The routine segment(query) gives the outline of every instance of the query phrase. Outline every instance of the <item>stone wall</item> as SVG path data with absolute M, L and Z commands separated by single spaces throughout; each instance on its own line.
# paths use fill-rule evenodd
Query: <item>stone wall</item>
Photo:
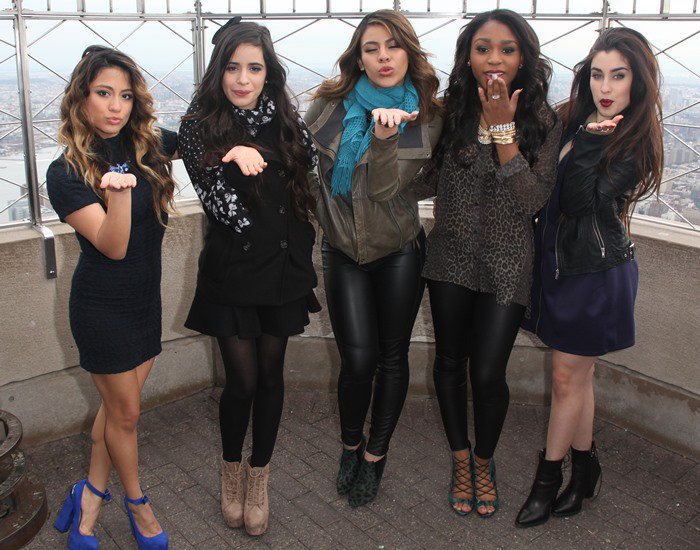
M 598 414 L 655 441 L 686 454 L 700 456 L 700 372 L 695 348 L 700 320 L 700 296 L 697 290 L 700 271 L 700 235 L 656 224 L 640 222 L 632 225 L 640 267 L 640 283 L 636 314 L 637 346 L 609 355 L 599 362 L 596 381 Z M 78 365 L 78 356 L 69 329 L 67 308 L 71 277 L 79 247 L 68 225 L 55 224 L 58 279 L 45 279 L 40 237 L 31 229 L 0 229 L 0 314 L 2 318 L 0 329 L 0 407 L 15 413 L 24 423 L 26 445 L 55 438 L 85 430 L 100 401 L 89 377 Z M 204 217 L 198 206 L 181 206 L 179 216 L 172 218 L 163 247 L 163 351 L 146 386 L 143 406 L 147 408 L 185 395 L 223 380 L 215 341 L 183 328 L 194 289 L 197 259 L 202 240 Z M 304 336 L 293 338 L 289 346 L 286 370 L 288 387 L 335 391 L 339 362 L 326 310 L 314 317 Z M 519 335 L 509 365 L 509 382 L 513 401 L 547 403 L 550 354 L 537 340 L 523 333 Z M 429 305 L 426 295 L 414 329 L 411 351 L 411 393 L 433 395 L 432 379 L 433 337 Z M 423 212 L 426 227 L 431 227 L 430 211 Z M 318 246 L 314 260 L 321 275 Z M 325 300 L 322 284 L 317 293 L 323 304 Z

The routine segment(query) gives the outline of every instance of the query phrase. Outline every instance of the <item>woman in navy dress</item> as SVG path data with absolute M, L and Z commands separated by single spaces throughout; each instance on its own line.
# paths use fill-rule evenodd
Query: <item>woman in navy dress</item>
M 259 24 L 232 19 L 214 35 L 212 58 L 180 128 L 180 149 L 186 169 L 201 200 L 208 220 L 204 246 L 200 258 L 196 293 L 185 326 L 218 339 L 227 380 L 218 404 L 222 446 L 221 467 L 221 509 L 226 524 L 255 536 L 265 533 L 269 517 L 267 486 L 270 460 L 274 449 L 283 407 L 284 391 L 283 367 L 288 337 L 302 333 L 309 322 L 309 312 L 321 310 L 313 291 L 317 283 L 311 255 L 316 234 L 308 216 L 314 205 L 307 181 L 308 171 L 315 165 L 315 150 L 308 131 L 288 97 L 285 71 L 275 52 L 269 31 Z M 252 411 L 252 455 L 245 461 L 241 454 Z
M 552 399 L 546 449 L 541 451 L 536 477 L 530 494 L 516 519 L 517 526 L 526 527 L 546 522 L 550 515 L 569 516 L 580 512 L 584 498 L 592 498 L 601 473 L 593 438 L 594 401 L 593 378 L 597 358 L 607 353 L 634 345 L 634 307 L 638 278 L 634 247 L 628 235 L 629 217 L 637 201 L 659 190 L 663 156 L 658 64 L 647 41 L 640 33 L 623 27 L 603 31 L 586 58 L 576 68 L 570 101 L 560 109 L 565 129 L 556 187 L 538 218 L 531 319 L 526 327 L 552 348 Z M 562 481 L 561 460 L 571 448 L 572 474 L 567 488 L 557 497 Z
M 174 189 L 170 161 L 177 148 L 177 134 L 156 128 L 152 97 L 134 61 L 120 51 L 93 45 L 85 51 L 66 88 L 60 111 L 59 141 L 66 150 L 47 170 L 47 187 L 52 206 L 62 220 L 74 228 L 82 250 L 72 280 L 69 308 L 71 329 L 80 354 L 80 366 L 89 372 L 103 400 L 92 428 L 92 450 L 88 477 L 74 484 L 54 524 L 61 533 L 71 529 L 67 545 L 73 549 L 97 548 L 99 542 L 92 532 L 103 501 L 112 498 L 106 486 L 113 463 L 125 489 L 125 505 L 139 548 L 167 548 L 169 540 L 157 521 L 140 486 L 138 472 L 137 426 L 140 408 L 140 393 L 161 346 L 161 246 Z

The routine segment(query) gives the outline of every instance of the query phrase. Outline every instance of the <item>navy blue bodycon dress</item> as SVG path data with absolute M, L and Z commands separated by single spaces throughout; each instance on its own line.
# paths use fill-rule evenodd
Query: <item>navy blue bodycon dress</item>
M 635 341 L 634 308 L 638 282 L 638 267 L 635 259 L 603 271 L 555 277 L 556 265 L 555 247 L 558 222 L 560 218 L 559 195 L 571 155 L 570 151 L 559 164 L 556 185 L 549 200 L 540 213 L 540 219 L 535 232 L 535 256 L 531 302 L 531 318 L 523 321 L 522 327 L 534 333 L 549 347 L 567 353 L 584 356 L 600 356 L 609 352 L 633 346 Z
M 130 170 L 137 178 L 137 185 L 132 190 L 131 232 L 126 256 L 121 260 L 111 260 L 100 252 L 84 237 L 76 232 L 81 251 L 73 276 L 69 304 L 69 313 L 71 330 L 79 351 L 81 367 L 94 374 L 112 374 L 129 371 L 161 352 L 161 246 L 165 227 L 159 223 L 153 208 L 153 196 L 151 184 L 129 164 Z M 51 163 L 47 172 L 47 187 L 52 206 L 63 222 L 69 214 L 96 202 L 106 209 L 101 199 L 86 185 L 84 180 L 68 169 L 63 155 Z M 104 140 L 109 151 L 110 163 L 128 163 L 120 135 Z M 162 147 L 167 156 L 172 156 L 177 148 L 177 133 L 162 130 Z M 167 216 L 163 215 L 163 222 L 167 223 Z

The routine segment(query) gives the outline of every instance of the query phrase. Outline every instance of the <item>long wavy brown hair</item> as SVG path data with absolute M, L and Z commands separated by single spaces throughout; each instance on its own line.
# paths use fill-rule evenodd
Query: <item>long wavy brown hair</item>
M 612 165 L 625 159 L 633 153 L 635 165 L 635 176 L 640 182 L 626 199 L 621 215 L 627 226 L 635 204 L 644 198 L 659 192 L 663 169 L 663 149 L 662 106 L 660 92 L 661 77 L 657 60 L 646 38 L 639 32 L 626 28 L 613 28 L 602 31 L 586 58 L 576 65 L 570 100 L 558 108 L 568 135 L 584 122 L 589 115 L 597 110 L 590 87 L 591 69 L 592 60 L 599 52 L 617 50 L 630 65 L 632 76 L 629 106 L 621 113 L 624 117 L 606 143 L 601 162 L 602 168 L 609 173 Z
M 219 159 L 236 145 L 247 145 L 256 148 L 232 107 L 223 90 L 222 81 L 226 68 L 233 54 L 240 45 L 246 44 L 261 47 L 267 72 L 264 90 L 274 102 L 276 107 L 276 116 L 279 120 L 278 153 L 286 171 L 292 175 L 289 185 L 296 216 L 307 221 L 315 208 L 315 201 L 310 191 L 307 177 L 312 153 L 306 146 L 303 137 L 303 131 L 299 124 L 297 111 L 290 98 L 286 83 L 286 71 L 275 51 L 269 30 L 265 27 L 252 22 L 241 22 L 221 29 L 214 38 L 214 49 L 208 66 L 199 87 L 194 94 L 192 102 L 193 109 L 182 120 L 196 120 L 205 150 L 203 162 L 206 167 L 219 163 Z M 260 196 L 261 176 L 256 183 L 256 198 Z
M 133 107 L 128 121 L 122 130 L 126 151 L 136 170 L 148 181 L 152 188 L 154 209 L 158 220 L 162 224 L 162 214 L 172 212 L 175 183 L 172 177 L 172 161 L 161 151 L 161 132 L 155 125 L 153 98 L 141 73 L 134 61 L 124 53 L 101 46 L 89 46 L 84 52 L 82 58 L 73 71 L 60 107 L 61 122 L 58 132 L 58 142 L 65 147 L 64 158 L 71 169 L 82 177 L 86 184 L 104 201 L 104 191 L 99 187 L 102 177 L 109 169 L 108 148 L 91 122 L 86 109 L 86 102 L 90 92 L 90 85 L 104 68 L 117 68 L 123 70 L 128 76 L 133 94 Z
M 361 43 L 364 32 L 371 25 L 382 25 L 387 29 L 398 45 L 408 53 L 408 73 L 419 97 L 419 121 L 429 121 L 438 113 L 442 112 L 442 104 L 435 98 L 439 87 L 439 81 L 434 68 L 428 60 L 428 53 L 421 47 L 415 31 L 406 16 L 394 10 L 384 9 L 367 14 L 356 28 L 346 49 L 339 58 L 336 64 L 341 74 L 335 78 L 324 81 L 315 93 L 314 98 L 335 99 L 343 99 L 350 93 L 362 74 L 358 61 L 361 59 Z
M 532 28 L 522 16 L 508 9 L 497 9 L 479 14 L 462 28 L 456 43 L 454 62 L 444 99 L 447 113 L 444 128 L 436 155 L 439 159 L 449 150 L 456 152 L 469 143 L 476 143 L 478 122 L 482 111 L 481 102 L 478 95 L 478 83 L 469 64 L 473 38 L 481 27 L 489 21 L 497 21 L 507 26 L 516 37 L 522 56 L 522 66 L 511 84 L 511 89 L 522 89 L 514 119 L 519 134 L 518 147 L 531 166 L 535 163 L 548 133 L 556 123 L 556 114 L 546 101 L 552 72 L 551 64 L 541 53 L 538 37 Z

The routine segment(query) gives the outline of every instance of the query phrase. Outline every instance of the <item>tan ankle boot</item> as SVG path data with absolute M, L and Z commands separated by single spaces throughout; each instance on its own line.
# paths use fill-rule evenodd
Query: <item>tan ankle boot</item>
M 227 525 L 232 528 L 238 528 L 243 527 L 244 503 L 245 496 L 244 483 L 244 468 L 241 462 L 230 462 L 220 459 L 221 469 L 221 508 L 224 519 Z
M 244 510 L 244 521 L 246 530 L 249 535 L 256 536 L 262 535 L 267 530 L 269 517 L 269 508 L 267 487 L 269 476 L 269 464 L 263 467 L 251 467 L 249 461 L 246 461 L 247 487 Z

